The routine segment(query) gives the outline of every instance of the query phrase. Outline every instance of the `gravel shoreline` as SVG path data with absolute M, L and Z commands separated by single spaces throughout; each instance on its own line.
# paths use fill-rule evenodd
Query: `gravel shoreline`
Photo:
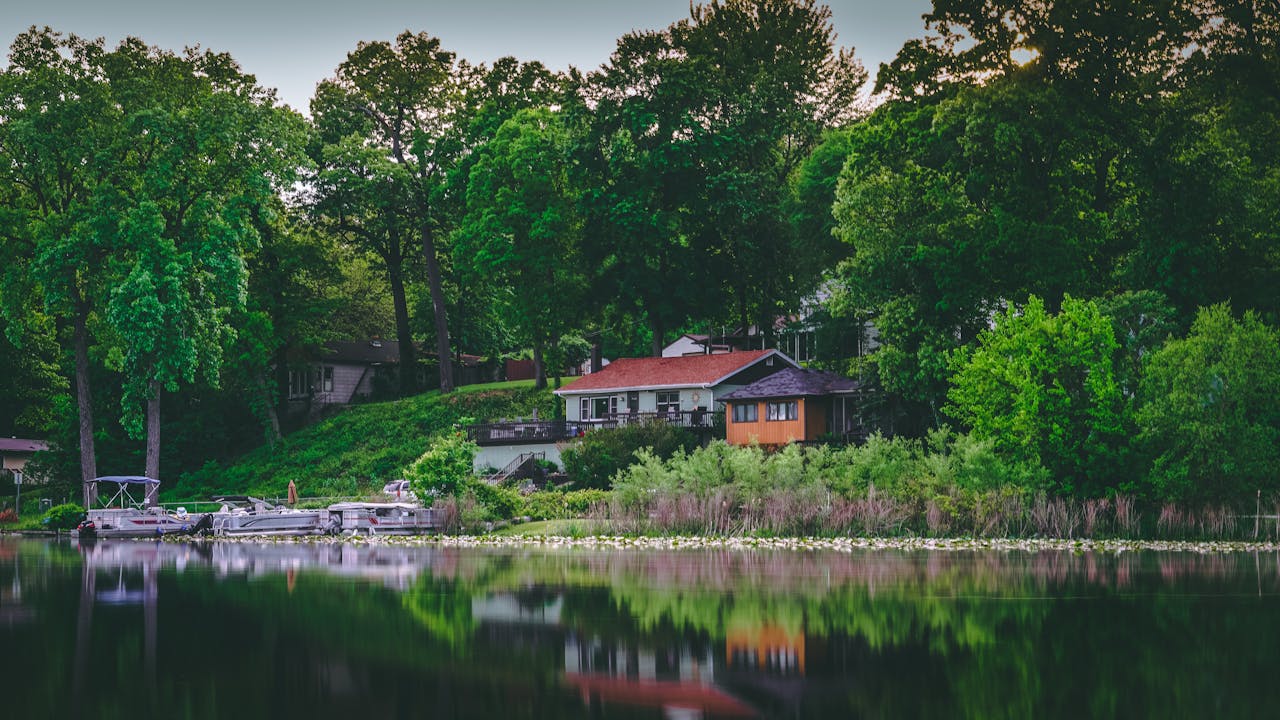
M 1189 552 L 1202 554 L 1254 552 L 1280 552 L 1280 543 L 1269 542 L 1046 539 L 898 538 L 772 538 L 672 536 L 493 536 L 391 536 L 343 535 L 339 536 L 246 537 L 239 538 L 166 536 L 163 540 L 175 542 L 290 543 L 346 543 L 364 545 L 514 548 L 575 548 L 621 550 L 769 550 L 849 552 L 867 550 L 915 551 L 1094 552 L 1116 553 L 1136 551 Z
M 1133 551 L 1188 552 L 1203 554 L 1223 553 L 1280 552 L 1280 543 L 1274 542 L 1030 538 L 1026 539 L 994 538 L 904 538 L 736 537 L 591 535 L 578 537 L 547 535 L 512 536 L 498 535 L 422 535 L 418 536 L 368 535 L 251 536 L 229 537 L 168 535 L 159 539 L 168 542 L 335 544 L 347 543 L 363 545 L 520 548 L 583 548 L 629 550 L 690 550 L 703 549 L 825 551 L 887 550 L 896 551 L 943 551 L 1096 552 L 1117 553 Z M 0 536 L 57 537 L 75 538 L 74 533 L 62 532 L 0 530 Z M 134 538 L 135 541 L 154 542 L 153 538 Z

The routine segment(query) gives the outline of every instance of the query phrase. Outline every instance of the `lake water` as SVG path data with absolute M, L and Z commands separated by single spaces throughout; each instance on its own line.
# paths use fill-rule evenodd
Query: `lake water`
M 0 718 L 637 718 L 856 717 L 1081 718 L 1276 717 L 1280 712 L 1280 554 L 869 551 L 833 552 L 697 550 L 498 549 L 291 544 L 99 542 L 91 546 L 0 537 Z

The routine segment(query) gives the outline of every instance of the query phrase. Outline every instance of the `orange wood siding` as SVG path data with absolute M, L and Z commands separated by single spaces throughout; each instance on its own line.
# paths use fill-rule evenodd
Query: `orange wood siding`
M 801 399 L 800 415 L 805 419 L 805 428 L 804 439 L 808 441 L 814 441 L 827 432 L 827 403 L 823 398 L 815 397 Z
M 732 406 L 740 403 L 730 402 L 726 414 L 726 443 L 733 445 L 745 445 L 754 443 L 762 445 L 781 445 L 805 438 L 806 408 L 805 398 L 797 398 L 797 421 L 766 421 L 766 403 L 762 401 L 757 402 L 757 422 L 739 423 L 732 421 Z

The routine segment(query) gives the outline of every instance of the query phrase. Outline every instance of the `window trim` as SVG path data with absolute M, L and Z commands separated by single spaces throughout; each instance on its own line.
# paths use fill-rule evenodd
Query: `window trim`
M 759 402 L 754 402 L 750 403 L 732 403 L 732 422 L 745 424 L 750 423 L 755 423 L 759 421 Z
M 771 422 L 780 422 L 795 421 L 799 419 L 798 412 L 798 400 L 788 400 L 776 402 L 766 402 L 766 421 Z
M 660 414 L 671 414 L 680 413 L 682 402 L 679 390 L 675 391 L 659 391 L 655 392 L 655 411 Z M 662 400 L 665 396 L 666 400 Z
M 609 395 L 607 396 L 585 396 L 581 398 L 579 420 L 603 420 L 618 414 L 619 399 L 617 395 Z M 597 415 L 595 412 L 596 403 L 607 401 L 605 414 Z

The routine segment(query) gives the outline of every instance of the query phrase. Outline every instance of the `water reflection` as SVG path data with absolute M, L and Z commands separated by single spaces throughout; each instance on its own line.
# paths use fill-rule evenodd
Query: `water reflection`
M 504 550 L 323 544 L 101 542 L 83 546 L 0 538 L 0 693 L 19 718 L 85 714 L 97 717 L 334 717 L 345 715 L 489 717 L 988 717 L 1163 716 L 1267 714 L 1273 705 L 1271 638 L 1280 627 L 1280 554 L 928 552 L 799 553 L 778 551 L 700 551 Z

